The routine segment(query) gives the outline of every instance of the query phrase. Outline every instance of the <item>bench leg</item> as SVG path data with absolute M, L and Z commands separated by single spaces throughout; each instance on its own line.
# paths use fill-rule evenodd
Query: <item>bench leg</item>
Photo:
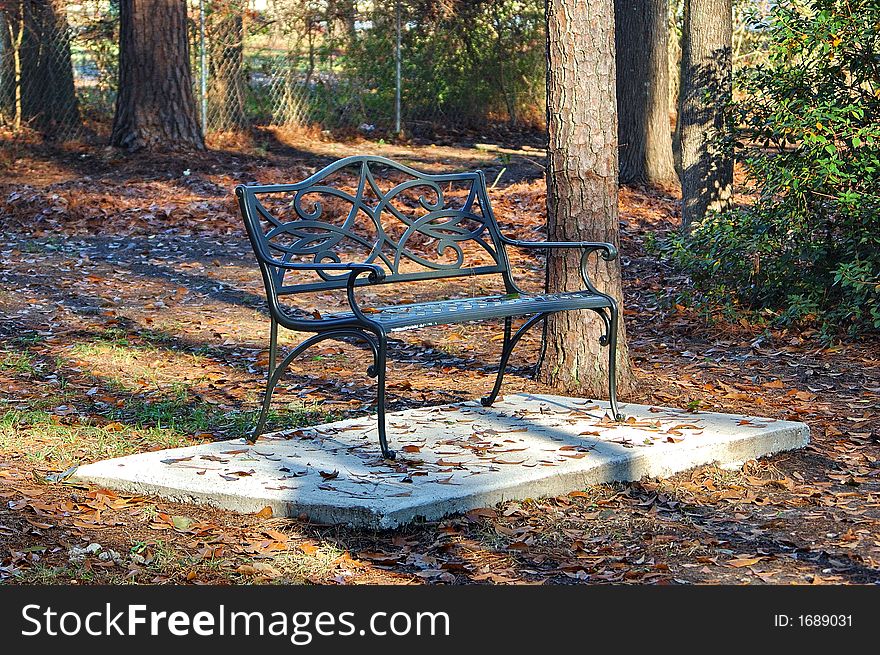
M 624 421 L 624 415 L 619 411 L 617 395 L 617 378 L 616 374 L 617 360 L 617 343 L 619 319 L 619 310 L 617 304 L 614 302 L 610 308 L 610 319 L 607 325 L 608 330 L 607 343 L 609 350 L 609 400 L 613 417 L 615 421 Z
M 275 371 L 277 358 L 278 324 L 274 318 L 271 318 L 270 337 L 269 360 L 269 378 L 273 375 Z
M 500 364 L 494 387 L 489 395 L 481 399 L 481 404 L 486 407 L 491 406 L 498 396 L 509 359 L 514 347 L 526 332 L 535 324 L 546 318 L 547 314 L 538 314 L 528 319 L 517 331 L 511 339 L 511 326 L 512 318 L 505 318 L 505 335 Z
M 386 427 L 385 395 L 387 360 L 387 337 L 381 333 L 378 337 L 378 344 L 374 351 L 374 365 L 368 369 L 368 375 L 377 377 L 377 407 L 378 435 L 383 458 L 392 460 L 396 458 L 396 452 L 388 447 Z
M 267 381 L 267 385 L 260 414 L 256 425 L 252 433 L 248 436 L 247 441 L 251 443 L 255 442 L 264 429 L 270 407 L 272 394 L 275 386 L 272 382 L 276 370 L 277 358 L 278 324 L 276 320 L 272 316 L 270 324 L 269 367 Z
M 490 394 L 480 400 L 481 404 L 486 407 L 491 406 L 497 397 L 501 387 L 507 363 L 511 350 L 510 342 L 511 338 L 512 317 L 506 317 L 504 321 L 504 338 L 501 357 L 499 367 L 494 386 Z
M 246 440 L 253 444 L 262 433 L 267 419 L 273 393 L 278 383 L 291 362 L 304 351 L 311 346 L 321 341 L 328 339 L 353 338 L 366 341 L 377 359 L 378 347 L 373 338 L 364 332 L 348 329 L 316 334 L 310 337 L 298 345 L 295 349 L 288 353 L 280 363 L 276 365 L 277 351 L 277 323 L 273 322 L 270 335 L 270 371 L 264 396 L 261 411 L 255 427 Z

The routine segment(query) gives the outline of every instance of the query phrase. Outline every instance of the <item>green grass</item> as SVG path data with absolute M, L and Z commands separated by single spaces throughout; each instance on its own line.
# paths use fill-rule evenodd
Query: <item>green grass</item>
M 19 374 L 29 374 L 34 373 L 34 356 L 30 353 L 26 351 L 8 351 L 0 354 L 0 370 L 7 371 Z
M 15 336 L 9 338 L 9 343 L 13 345 L 22 346 L 33 346 L 42 343 L 47 338 L 39 333 L 31 332 L 33 333 L 22 334 Z
M 223 411 L 190 395 L 185 388 L 180 388 L 173 396 L 153 402 L 139 398 L 130 399 L 122 408 L 113 408 L 97 414 L 98 420 L 81 419 L 65 422 L 66 418 L 53 415 L 50 410 L 64 403 L 63 396 L 55 395 L 40 400 L 39 407 L 28 409 L 8 409 L 0 415 L 0 450 L 22 453 L 29 461 L 61 468 L 97 460 L 123 456 L 158 448 L 164 449 L 193 445 L 195 435 L 207 434 L 217 438 L 235 438 L 245 436 L 255 424 L 258 410 L 238 411 Z M 270 411 L 269 425 L 281 428 L 294 428 L 334 420 L 336 415 L 322 411 L 317 405 L 291 405 L 285 411 Z
M 170 448 L 193 444 L 186 435 L 171 430 L 154 427 L 141 428 L 122 425 L 122 429 L 108 429 L 103 426 L 61 423 L 50 413 L 40 410 L 7 410 L 0 418 L 0 449 L 24 454 L 29 461 L 64 467 L 101 459 L 123 456 L 153 448 Z
M 55 357 L 53 383 L 23 407 L 0 400 L 0 449 L 34 462 L 58 468 L 160 448 L 174 448 L 212 439 L 231 439 L 247 435 L 255 424 L 259 410 L 256 403 L 247 402 L 248 410 L 221 408 L 194 393 L 191 383 L 175 379 L 168 369 L 153 366 L 156 361 L 167 361 L 168 356 L 183 357 L 187 366 L 204 366 L 206 356 L 190 352 L 167 352 L 159 347 L 131 342 L 126 331 L 111 327 L 88 340 L 71 344 L 64 355 Z M 295 428 L 334 420 L 339 417 L 322 409 L 317 403 L 296 403 L 269 413 L 268 429 Z M 0 369 L 20 376 L 36 373 L 34 356 L 27 351 L 0 351 Z M 93 402 L 84 392 L 87 384 L 117 399 Z M 62 374 L 73 366 L 78 372 L 75 385 Z M 64 404 L 77 410 L 62 416 L 57 415 L 57 408 Z
M 115 327 L 110 327 L 102 330 L 96 334 L 90 336 L 90 341 L 73 344 L 70 349 L 72 353 L 80 355 L 92 355 L 100 353 L 108 346 L 113 346 L 126 347 L 131 345 L 129 332 L 121 328 Z
M 87 583 L 93 583 L 97 582 L 97 577 L 93 571 L 80 566 L 69 565 L 53 566 L 39 562 L 23 570 L 16 577 L 17 582 L 27 584 L 45 585 L 58 584 L 67 584 L 73 579 Z

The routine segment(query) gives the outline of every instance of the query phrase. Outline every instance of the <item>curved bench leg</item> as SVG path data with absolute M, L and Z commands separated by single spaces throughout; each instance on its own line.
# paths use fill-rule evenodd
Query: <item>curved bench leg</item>
M 616 357 L 619 317 L 619 311 L 616 301 L 610 306 L 610 318 L 607 323 L 608 332 L 607 337 L 607 342 L 609 349 L 609 400 L 614 421 L 624 421 L 624 416 L 619 410 L 617 396 L 617 384 L 616 373 L 617 361 Z
M 355 330 L 339 330 L 316 334 L 310 337 L 301 343 L 293 350 L 285 356 L 281 363 L 276 366 L 277 346 L 277 324 L 273 321 L 270 337 L 270 371 L 264 396 L 261 411 L 255 427 L 246 440 L 250 443 L 254 443 L 262 433 L 267 419 L 273 393 L 282 376 L 293 360 L 309 347 L 321 341 L 328 339 L 337 339 L 345 337 L 357 338 L 366 341 L 370 346 L 375 356 L 377 352 L 377 345 L 367 333 Z
M 392 460 L 396 458 L 396 452 L 388 448 L 386 426 L 385 396 L 387 360 L 387 337 L 381 333 L 378 337 L 378 343 L 374 353 L 374 363 L 372 370 L 367 372 L 377 377 L 377 407 L 378 435 L 383 458 Z
M 278 333 L 278 324 L 274 317 L 271 319 L 270 336 L 269 361 L 269 378 L 273 375 L 275 371 L 277 361 Z
M 488 407 L 492 405 L 496 399 L 500 391 L 507 364 L 514 347 L 526 332 L 536 323 L 546 318 L 547 314 L 539 314 L 530 318 L 520 327 L 512 338 L 510 335 L 512 318 L 505 318 L 505 337 L 500 364 L 494 387 L 488 396 L 481 398 L 481 403 L 484 407 Z

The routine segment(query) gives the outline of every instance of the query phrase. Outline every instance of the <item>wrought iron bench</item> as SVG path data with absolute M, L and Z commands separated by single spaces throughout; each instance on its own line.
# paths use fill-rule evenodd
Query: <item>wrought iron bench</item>
M 483 173 L 427 174 L 378 156 L 353 156 L 337 161 L 297 184 L 239 185 L 235 191 L 253 249 L 262 273 L 271 317 L 268 379 L 261 414 L 249 440 L 255 441 L 263 430 L 274 389 L 291 361 L 312 345 L 327 339 L 366 341 L 374 357 L 367 375 L 377 378 L 378 434 L 383 457 L 393 459 L 396 453 L 388 447 L 385 420 L 387 336 L 392 331 L 421 326 L 460 323 L 490 319 L 504 319 L 504 338 L 499 369 L 492 391 L 480 401 L 489 407 L 498 395 L 511 351 L 526 331 L 552 313 L 567 310 L 592 310 L 600 316 L 606 330 L 599 342 L 609 348 L 609 397 L 613 417 L 619 421 L 615 375 L 618 308 L 614 299 L 595 288 L 587 274 L 588 256 L 596 251 L 607 261 L 618 256 L 613 244 L 590 242 L 525 242 L 503 236 L 493 214 Z M 530 249 L 580 248 L 582 252 L 580 270 L 585 290 L 573 292 L 528 294 L 515 285 L 506 251 L 507 246 Z M 359 302 L 357 290 L 367 286 L 489 275 L 501 276 L 504 294 L 367 308 Z M 348 310 L 335 314 L 309 313 L 284 304 L 294 294 L 345 290 Z M 314 333 L 277 363 L 279 326 L 298 332 Z M 512 318 L 529 317 L 513 335 Z

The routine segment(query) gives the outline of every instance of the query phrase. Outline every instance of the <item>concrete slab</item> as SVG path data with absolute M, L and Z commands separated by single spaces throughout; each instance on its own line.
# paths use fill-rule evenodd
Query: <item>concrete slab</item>
M 72 478 L 125 492 L 156 495 L 177 502 L 205 504 L 242 512 L 256 512 L 269 505 L 277 516 L 308 516 L 312 521 L 372 528 L 392 528 L 421 518 L 430 520 L 507 500 L 558 495 L 599 483 L 665 476 L 711 462 L 729 466 L 783 450 L 805 447 L 810 437 L 806 424 L 752 417 L 623 404 L 627 422 L 619 425 L 607 419 L 607 403 L 547 395 L 515 394 L 486 409 L 474 402 L 398 412 L 388 415 L 391 443 L 400 455 L 397 463 L 380 460 L 373 419 L 353 419 L 265 436 L 251 447 L 243 439 L 133 455 L 81 466 Z

